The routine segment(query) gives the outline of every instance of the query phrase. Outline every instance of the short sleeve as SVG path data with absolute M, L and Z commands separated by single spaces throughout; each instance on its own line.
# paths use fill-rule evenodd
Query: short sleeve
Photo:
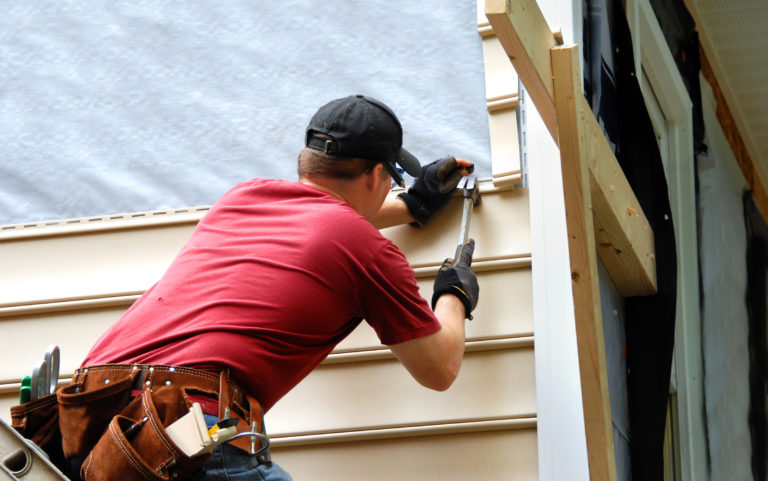
M 359 287 L 359 297 L 366 321 L 373 327 L 382 343 L 386 345 L 396 344 L 438 332 L 441 326 L 427 302 L 420 294 L 413 270 L 404 255 L 392 242 L 387 240 L 378 255 L 374 256 Z

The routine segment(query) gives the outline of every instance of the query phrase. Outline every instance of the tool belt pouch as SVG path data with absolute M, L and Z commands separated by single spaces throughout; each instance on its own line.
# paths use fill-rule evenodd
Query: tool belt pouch
M 58 407 L 56 394 L 50 394 L 41 398 L 20 405 L 12 406 L 10 410 L 12 427 L 23 436 L 32 441 L 50 456 L 51 460 L 58 463 L 63 457 L 61 450 L 61 437 L 59 427 Z
M 94 383 L 91 378 L 87 387 L 84 382 L 75 383 L 61 388 L 58 392 L 59 425 L 62 433 L 62 446 L 64 454 L 68 459 L 75 458 L 84 458 L 100 438 L 112 418 L 125 408 L 129 402 L 134 376 L 126 376 L 122 379 L 113 379 L 99 380 L 98 387 L 93 388 Z
M 181 481 L 191 479 L 200 469 L 209 455 L 199 456 L 192 458 L 184 454 L 168 437 L 165 427 L 189 412 L 190 402 L 180 388 L 173 386 L 166 386 L 155 389 L 146 389 L 137 397 L 118 415 L 111 420 L 107 429 L 83 463 L 80 474 L 83 480 L 165 480 L 172 479 Z

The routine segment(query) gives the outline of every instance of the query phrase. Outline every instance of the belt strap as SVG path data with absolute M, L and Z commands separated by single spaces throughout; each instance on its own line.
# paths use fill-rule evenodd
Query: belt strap
M 248 419 L 240 418 L 236 426 L 238 433 L 253 432 L 260 433 L 266 436 L 262 410 L 260 404 L 247 394 L 241 392 L 236 384 L 230 382 L 228 368 L 220 371 L 219 386 L 219 411 L 218 418 L 223 419 L 231 416 L 230 409 L 238 404 L 232 401 L 244 394 L 248 401 L 249 411 Z M 260 463 L 267 464 L 271 462 L 269 450 L 269 440 L 265 437 L 263 441 L 255 437 L 241 437 L 228 442 L 245 451 L 249 451 L 253 454 L 258 454 Z
M 133 364 L 104 364 L 83 367 L 76 370 L 73 379 L 73 383 L 79 383 L 84 385 L 85 390 L 129 377 L 134 379 L 133 388 L 140 390 L 158 387 L 165 385 L 177 385 L 195 389 L 214 394 L 218 393 L 219 383 L 218 374 L 186 367 L 159 365 Z

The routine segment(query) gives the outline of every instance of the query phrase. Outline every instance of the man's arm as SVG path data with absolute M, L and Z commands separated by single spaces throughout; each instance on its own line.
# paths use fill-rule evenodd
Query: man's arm
M 458 375 L 463 358 L 465 330 L 464 326 L 465 312 L 465 306 L 455 295 L 445 294 L 438 299 L 434 310 L 435 314 L 442 326 L 440 330 L 433 334 L 390 346 L 389 347 L 401 363 L 418 382 L 425 387 L 439 391 L 443 391 L 449 388 Z
M 479 288 L 476 277 L 470 268 L 474 249 L 474 239 L 470 240 L 460 248 L 458 263 L 453 259 L 446 259 L 437 274 L 433 291 L 432 305 L 435 315 L 442 326 L 440 330 L 433 334 L 394 345 L 389 346 L 398 359 L 418 382 L 426 387 L 440 391 L 448 389 L 458 375 L 464 352 L 464 318 L 471 318 L 471 313 L 477 305 L 479 294 Z
M 421 174 L 408 191 L 401 193 L 395 198 L 388 198 L 374 218 L 370 219 L 372 224 L 378 229 L 416 222 L 421 225 L 425 224 L 434 212 L 442 208 L 448 201 L 462 176 L 472 172 L 474 168 L 473 164 L 465 159 L 450 157 L 446 157 L 435 161 L 425 166 Z
M 398 225 L 408 224 L 416 221 L 410 213 L 405 203 L 402 199 L 396 197 L 394 198 L 387 198 L 378 212 L 371 222 L 377 229 L 381 229 Z

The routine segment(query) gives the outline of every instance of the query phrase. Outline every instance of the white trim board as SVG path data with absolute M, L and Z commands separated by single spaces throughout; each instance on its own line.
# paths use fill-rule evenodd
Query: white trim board
M 678 263 L 678 280 L 675 343 L 675 376 L 679 402 L 682 472 L 683 480 L 707 480 L 707 467 L 703 412 L 703 370 L 701 354 L 701 326 L 698 287 L 699 283 L 694 160 L 692 132 L 692 104 L 651 6 L 648 0 L 626 0 L 626 11 L 633 38 L 636 71 L 645 71 L 650 85 L 642 85 L 644 93 L 650 91 L 656 96 L 667 120 L 667 136 L 669 151 L 668 187 L 675 231 Z M 646 76 L 638 76 L 641 83 L 646 81 Z
M 540 481 L 589 480 L 589 471 L 576 336 L 572 289 L 559 150 L 532 102 L 527 104 L 532 267 L 537 409 L 538 416 L 539 476 Z M 565 5 L 555 0 L 540 0 L 538 3 L 549 25 L 554 29 L 562 31 L 565 42 L 573 42 L 573 31 L 580 32 L 580 2 L 571 2 Z

